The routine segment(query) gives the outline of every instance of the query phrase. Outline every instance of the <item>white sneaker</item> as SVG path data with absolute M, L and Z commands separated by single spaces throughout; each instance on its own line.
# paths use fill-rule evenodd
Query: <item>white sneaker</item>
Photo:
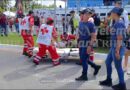
M 130 75 L 130 71 L 129 72 L 128 70 L 127 75 Z
M 123 70 L 125 72 L 127 72 L 127 67 L 124 67 Z

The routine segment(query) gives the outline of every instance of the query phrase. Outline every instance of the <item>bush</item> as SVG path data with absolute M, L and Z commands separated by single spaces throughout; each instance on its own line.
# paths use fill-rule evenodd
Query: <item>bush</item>
M 128 16 L 129 18 L 130 21 L 130 15 Z
M 4 8 L 3 10 L 0 6 L 0 11 L 3 12 L 4 10 Z

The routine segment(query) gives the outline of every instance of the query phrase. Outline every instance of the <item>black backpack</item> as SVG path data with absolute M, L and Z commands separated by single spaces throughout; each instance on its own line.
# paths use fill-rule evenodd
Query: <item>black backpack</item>
M 40 20 L 38 16 L 34 16 L 34 25 L 39 26 L 40 26 Z
M 129 49 L 130 51 L 130 43 L 129 38 L 130 40 L 130 35 L 128 34 L 127 33 L 124 43 L 125 41 L 125 44 L 128 50 Z
M 95 26 L 100 26 L 101 22 L 100 17 L 96 15 L 94 16 L 93 17 Z

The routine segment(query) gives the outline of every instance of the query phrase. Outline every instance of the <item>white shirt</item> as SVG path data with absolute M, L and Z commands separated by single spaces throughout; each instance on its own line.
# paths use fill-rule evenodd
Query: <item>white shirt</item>
M 23 18 L 21 22 L 21 29 L 26 30 L 30 30 L 29 21 L 30 16 L 27 16 Z
M 124 20 L 126 28 L 128 28 L 129 24 L 129 20 L 128 13 L 126 10 L 124 10 L 122 16 Z
M 42 24 L 40 28 L 39 35 L 38 33 L 37 43 L 47 45 L 47 46 L 51 45 L 52 35 L 53 30 L 53 26 L 48 25 L 44 24 Z

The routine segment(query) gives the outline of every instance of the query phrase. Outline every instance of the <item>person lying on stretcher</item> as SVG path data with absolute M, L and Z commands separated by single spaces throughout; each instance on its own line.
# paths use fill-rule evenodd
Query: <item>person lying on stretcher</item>
M 71 47 L 74 40 L 76 40 L 76 35 L 68 34 L 65 32 L 61 35 L 60 34 L 60 38 L 61 42 L 59 42 L 59 47 L 63 47 L 61 48 L 66 47 Z

